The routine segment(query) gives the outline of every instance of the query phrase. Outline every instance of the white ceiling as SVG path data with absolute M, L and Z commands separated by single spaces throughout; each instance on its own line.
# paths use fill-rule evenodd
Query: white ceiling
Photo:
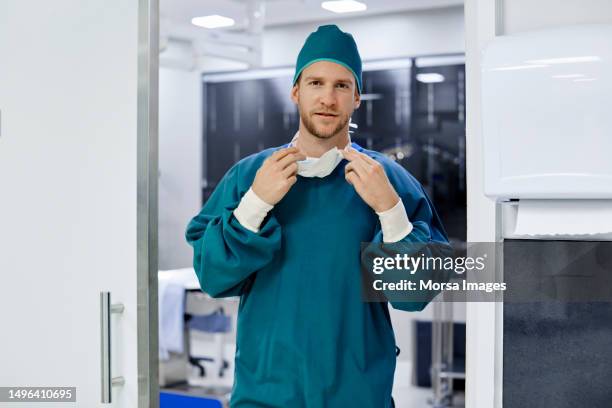
M 367 4 L 368 10 L 361 12 L 338 14 L 325 10 L 320 7 L 321 0 L 265 0 L 265 17 L 264 22 L 265 26 L 272 26 L 296 23 L 311 22 L 368 16 L 382 14 L 437 8 L 463 4 L 463 0 L 358 0 Z M 233 18 L 236 22 L 234 29 L 244 28 L 246 24 L 246 5 L 248 0 L 160 0 L 160 13 L 162 18 L 177 23 L 189 23 L 193 17 L 213 14 L 217 14 Z

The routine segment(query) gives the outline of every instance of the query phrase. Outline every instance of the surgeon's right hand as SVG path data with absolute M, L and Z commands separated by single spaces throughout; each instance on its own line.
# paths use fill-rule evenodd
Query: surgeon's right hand
M 262 165 L 258 170 L 251 188 L 256 195 L 262 200 L 271 205 L 277 204 L 287 193 L 297 180 L 297 175 L 298 167 L 297 162 L 306 159 L 305 155 L 301 153 L 297 147 L 290 147 L 276 151 L 264 161 Z

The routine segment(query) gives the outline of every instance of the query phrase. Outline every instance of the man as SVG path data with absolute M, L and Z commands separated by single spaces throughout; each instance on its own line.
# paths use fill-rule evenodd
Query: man
M 379 153 L 367 150 L 350 141 L 348 130 L 351 113 L 359 107 L 361 88 L 361 60 L 353 37 L 333 25 L 321 26 L 308 37 L 298 57 L 291 98 L 299 108 L 300 120 L 299 130 L 290 145 L 269 149 L 243 159 L 229 170 L 198 215 L 189 223 L 186 236 L 194 251 L 194 268 L 204 291 L 215 297 L 240 296 L 235 364 L 235 380 L 231 400 L 231 407 L 330 408 L 352 407 L 387 408 L 392 406 L 391 394 L 396 356 L 395 341 L 386 302 L 370 303 L 361 300 L 360 242 L 447 242 L 446 234 L 432 205 L 419 183 L 399 165 Z M 406 302 L 392 305 L 405 310 L 421 310 L 426 303 Z

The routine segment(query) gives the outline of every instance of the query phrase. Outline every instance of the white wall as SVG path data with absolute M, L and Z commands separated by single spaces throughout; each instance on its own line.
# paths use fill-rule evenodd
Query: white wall
M 524 31 L 540 29 L 564 25 L 591 23 L 612 23 L 612 0 L 536 0 L 504 0 L 502 4 L 502 12 L 503 18 L 502 33 L 508 35 Z
M 495 0 L 466 0 L 465 7 L 466 46 L 467 126 L 467 171 L 468 241 L 494 241 L 496 236 L 495 223 L 496 212 L 494 204 L 483 195 L 483 181 L 481 115 L 480 84 L 480 55 L 487 42 L 494 38 L 497 31 L 498 35 L 514 34 L 531 30 L 574 24 L 612 22 L 612 2 L 608 0 L 537 0 L 500 0 L 501 12 L 496 23 Z M 467 306 L 467 362 L 466 407 L 471 408 L 501 407 L 501 356 L 502 348 L 501 327 L 502 306 L 488 303 L 472 303 Z
M 200 186 L 202 172 L 201 168 L 202 146 L 202 97 L 201 78 L 198 72 L 189 72 L 173 69 L 161 68 L 159 78 L 159 167 L 160 171 L 159 182 L 159 268 L 163 270 L 188 267 L 192 265 L 192 249 L 186 242 L 184 236 L 187 223 L 201 207 L 201 193 Z

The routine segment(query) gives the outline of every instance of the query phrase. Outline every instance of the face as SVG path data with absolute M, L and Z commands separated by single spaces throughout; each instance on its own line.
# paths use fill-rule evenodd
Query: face
M 319 61 L 309 66 L 303 70 L 298 81 L 291 91 L 291 97 L 294 103 L 298 106 L 301 122 L 313 136 L 323 139 L 329 139 L 338 134 L 347 132 L 349 120 L 354 110 L 358 108 L 360 103 L 360 96 L 356 87 L 356 81 L 351 71 L 341 65 L 327 61 Z

